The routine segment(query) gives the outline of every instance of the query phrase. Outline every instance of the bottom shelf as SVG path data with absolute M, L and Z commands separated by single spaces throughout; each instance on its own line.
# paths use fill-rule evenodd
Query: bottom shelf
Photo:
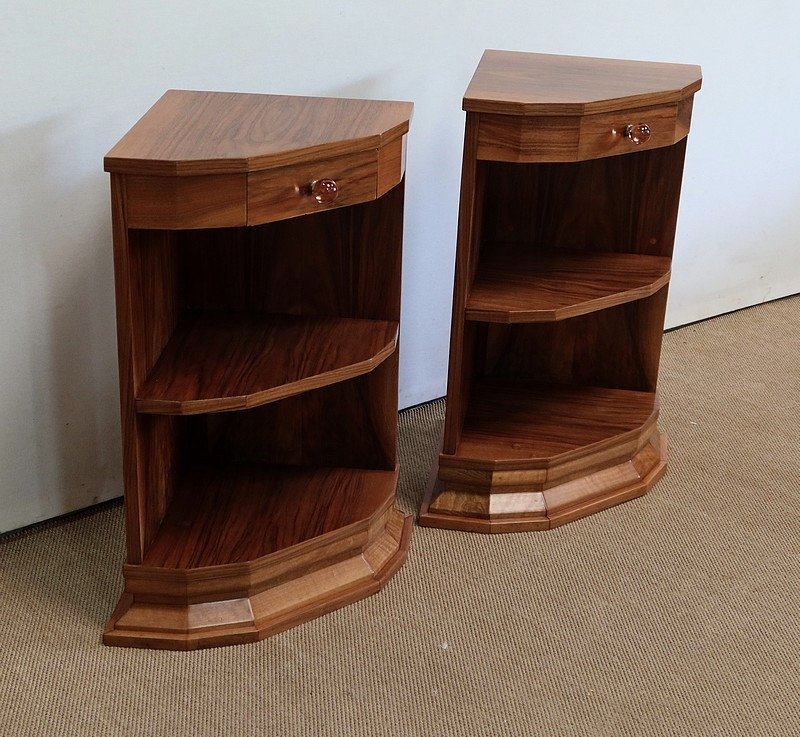
M 344 468 L 318 468 L 248 464 L 232 465 L 196 467 L 186 474 L 157 534 L 145 555 L 142 565 L 162 568 L 185 569 L 232 564 L 251 561 L 366 519 L 393 500 L 397 473 L 390 471 Z
M 220 468 L 194 469 L 185 479 L 141 565 L 124 565 L 125 590 L 102 636 L 107 645 L 183 650 L 256 641 L 377 592 L 406 559 L 412 519 L 393 507 L 398 472 L 337 468 L 299 468 L 252 466 L 232 466 Z
M 458 447 L 453 457 L 443 456 L 441 463 L 479 467 L 547 467 L 570 456 L 584 455 L 603 444 L 618 443 L 621 436 L 636 434 L 646 425 L 654 423 L 657 415 L 656 393 L 585 386 L 544 386 L 523 381 L 507 379 L 484 379 L 476 382 L 467 410 Z
M 480 532 L 501 532 L 548 529 L 644 494 L 662 475 L 666 466 L 666 440 L 657 429 L 658 404 L 655 393 L 593 387 L 545 387 L 516 380 L 477 380 L 465 416 L 460 440 L 454 454 L 441 454 L 418 517 L 421 525 Z

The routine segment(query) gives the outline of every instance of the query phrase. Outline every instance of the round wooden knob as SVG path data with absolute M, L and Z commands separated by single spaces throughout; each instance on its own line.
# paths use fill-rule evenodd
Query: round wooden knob
M 329 204 L 335 201 L 338 194 L 338 187 L 334 180 L 325 178 L 312 182 L 310 186 L 310 192 L 313 198 L 320 204 Z
M 627 124 L 624 130 L 624 136 L 630 140 L 634 144 L 638 145 L 647 142 L 650 138 L 652 133 L 650 127 L 644 123 L 639 123 L 635 124 Z

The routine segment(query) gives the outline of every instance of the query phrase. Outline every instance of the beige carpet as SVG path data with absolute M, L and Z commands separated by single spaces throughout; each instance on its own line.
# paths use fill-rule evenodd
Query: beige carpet
M 671 437 L 670 471 L 648 496 L 551 532 L 491 536 L 415 528 L 410 561 L 381 594 L 261 643 L 185 654 L 104 648 L 99 641 L 100 631 L 119 593 L 123 543 L 121 507 L 115 506 L 82 518 L 16 534 L 0 541 L 0 735 L 273 735 L 277 737 L 345 735 L 407 736 L 598 735 L 748 735 L 800 735 L 800 487 L 798 419 L 800 415 L 800 298 L 792 298 L 691 326 L 666 335 L 662 365 L 662 425 Z M 405 411 L 401 418 L 402 506 L 410 512 L 418 507 L 443 415 L 442 401 Z

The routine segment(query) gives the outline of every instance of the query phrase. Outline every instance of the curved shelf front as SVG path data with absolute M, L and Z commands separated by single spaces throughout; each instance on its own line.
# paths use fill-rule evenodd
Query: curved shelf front
M 186 415 L 245 409 L 280 400 L 307 391 L 350 379 L 370 372 L 396 351 L 398 322 L 348 318 L 284 315 L 246 315 L 228 313 L 191 315 L 181 322 L 137 394 L 136 409 L 140 413 Z
M 365 541 L 368 524 L 391 507 L 397 481 L 397 471 L 345 468 L 296 467 L 252 464 L 200 465 L 186 472 L 158 532 L 144 557 L 142 566 L 181 571 L 185 577 L 193 570 L 211 567 L 223 567 L 216 575 L 223 577 L 226 572 L 241 574 L 240 564 L 250 563 L 290 549 L 297 555 L 305 551 L 301 544 L 348 528 L 350 539 L 363 533 Z M 225 566 L 234 566 L 227 572 Z
M 586 386 L 550 386 L 510 379 L 482 379 L 475 383 L 455 455 L 440 454 L 438 471 L 427 491 L 419 519 L 421 525 L 490 533 L 520 530 L 544 530 L 641 495 L 659 478 L 665 469 L 666 441 L 655 426 L 658 412 L 656 393 Z
M 486 244 L 466 304 L 466 319 L 472 321 L 506 323 L 524 323 L 551 322 L 581 315 L 651 296 L 669 282 L 671 260 L 666 257 L 625 253 L 561 251 L 537 251 L 510 244 Z
M 460 439 L 455 455 L 440 455 L 440 470 L 445 467 L 497 470 L 549 469 L 632 440 L 634 445 L 654 427 L 658 412 L 657 396 L 652 392 L 585 386 L 547 386 L 516 379 L 487 379 L 476 381 L 467 409 Z
M 190 649 L 255 641 L 377 592 L 406 559 L 412 519 L 393 507 L 398 471 L 349 468 L 294 467 L 257 464 L 199 465 L 186 471 L 160 527 L 141 564 L 124 566 L 125 592 L 103 635 L 106 644 L 168 649 Z

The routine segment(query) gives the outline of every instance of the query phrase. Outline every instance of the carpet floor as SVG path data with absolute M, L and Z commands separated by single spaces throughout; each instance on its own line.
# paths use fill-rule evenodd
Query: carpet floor
M 84 516 L 11 534 L 0 541 L 0 735 L 197 735 L 354 736 L 653 735 L 795 735 L 800 733 L 800 349 L 800 298 L 790 298 L 689 326 L 665 335 L 661 377 L 662 427 L 670 436 L 670 465 L 666 477 L 645 497 L 549 532 L 489 536 L 415 528 L 408 562 L 380 594 L 257 644 L 183 653 L 107 648 L 100 644 L 100 632 L 120 593 L 123 552 L 122 510 L 119 503 Z M 401 413 L 401 508 L 416 512 L 435 453 L 445 405 L 440 400 Z

